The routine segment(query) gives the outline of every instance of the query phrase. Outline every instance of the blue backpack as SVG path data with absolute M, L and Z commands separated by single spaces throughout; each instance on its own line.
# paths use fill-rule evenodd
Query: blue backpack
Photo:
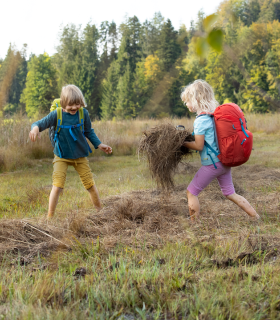
M 59 144 L 58 135 L 61 129 L 61 128 L 68 129 L 69 129 L 69 132 L 75 142 L 76 141 L 78 140 L 72 131 L 72 129 L 79 127 L 80 127 L 81 130 L 86 140 L 86 138 L 84 132 L 84 110 L 82 106 L 79 110 L 79 123 L 75 125 L 63 125 L 62 122 L 63 122 L 62 115 L 63 113 L 62 108 L 60 105 L 60 99 L 55 99 L 50 109 L 50 111 L 52 111 L 56 110 L 57 112 L 57 123 L 56 127 L 52 126 L 49 130 L 49 137 L 53 147 L 55 148 L 56 141 L 57 143 L 58 151 L 59 153 L 59 157 L 62 158 L 61 152 Z M 92 151 L 88 143 L 87 141 L 87 143 L 89 152 L 92 153 Z

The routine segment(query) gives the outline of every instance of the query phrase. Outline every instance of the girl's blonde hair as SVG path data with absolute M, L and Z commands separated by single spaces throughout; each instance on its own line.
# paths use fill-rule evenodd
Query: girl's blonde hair
M 181 94 L 181 98 L 183 102 L 187 104 L 189 102 L 191 103 L 193 108 L 194 108 L 194 111 L 198 114 L 202 112 L 206 112 L 213 113 L 214 111 L 219 105 L 215 98 L 213 89 L 212 88 L 206 81 L 202 80 L 199 79 L 188 85 L 184 88 Z
M 81 91 L 77 86 L 73 85 L 67 85 L 62 88 L 60 99 L 60 103 L 62 108 L 66 108 L 66 106 L 79 105 L 82 107 L 86 107 L 86 105 L 84 97 Z

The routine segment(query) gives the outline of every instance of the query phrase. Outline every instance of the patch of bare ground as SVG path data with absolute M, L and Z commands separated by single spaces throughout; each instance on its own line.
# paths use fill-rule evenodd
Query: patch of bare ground
M 244 250 L 244 258 L 236 256 L 234 260 L 215 262 L 218 267 L 233 264 L 238 260 L 254 261 L 256 249 L 263 252 L 267 251 L 276 252 L 279 245 L 280 233 L 271 233 L 267 228 L 279 222 L 279 193 L 257 191 L 253 188 L 263 185 L 274 187 L 279 185 L 280 177 L 279 171 L 258 166 L 244 166 L 233 169 L 233 178 L 236 192 L 246 197 L 263 218 L 259 221 L 251 221 L 242 210 L 223 196 L 217 182 L 213 182 L 199 195 L 201 206 L 201 218 L 196 224 L 192 224 L 189 218 L 186 193 L 187 185 L 179 185 L 169 192 L 162 192 L 155 190 L 134 191 L 117 196 L 112 196 L 103 200 L 104 208 L 99 212 L 85 211 L 77 213 L 66 213 L 49 222 L 43 219 L 6 219 L 0 220 L 0 254 L 2 258 L 7 255 L 14 259 L 21 256 L 20 264 L 27 264 L 38 255 L 46 256 L 57 250 L 70 250 L 77 240 L 82 244 L 88 242 L 100 242 L 104 248 L 110 249 L 119 244 L 127 245 L 132 247 L 143 246 L 147 248 L 155 248 L 169 241 L 173 242 L 184 241 L 214 242 L 220 245 L 231 243 L 233 252 Z M 190 173 L 195 173 L 197 169 L 196 165 L 188 164 L 185 168 L 179 167 L 179 174 L 185 174 L 186 169 Z

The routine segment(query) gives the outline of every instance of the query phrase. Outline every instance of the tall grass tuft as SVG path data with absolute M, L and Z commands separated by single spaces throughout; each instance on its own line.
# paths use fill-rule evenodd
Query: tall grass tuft
M 34 143 L 31 142 L 28 137 L 31 125 L 33 121 L 26 117 L 14 116 L 13 118 L 7 119 L 0 119 L 0 172 L 18 170 L 18 169 L 31 166 L 34 159 L 53 158 L 53 149 L 48 136 L 48 129 L 41 134 L 41 138 Z M 92 125 L 97 135 L 103 143 L 110 145 L 113 149 L 113 154 L 117 156 L 122 155 L 132 155 L 136 153 L 142 132 L 167 120 L 175 126 L 179 124 L 184 125 L 187 129 L 192 130 L 194 118 L 190 119 L 186 118 L 177 119 L 175 118 L 171 119 L 139 119 L 116 121 L 94 121 Z M 253 132 L 262 132 L 268 134 L 274 134 L 280 132 L 280 114 L 247 114 L 246 116 L 248 123 L 248 129 Z M 102 156 L 105 154 L 97 150 L 93 152 L 93 156 Z

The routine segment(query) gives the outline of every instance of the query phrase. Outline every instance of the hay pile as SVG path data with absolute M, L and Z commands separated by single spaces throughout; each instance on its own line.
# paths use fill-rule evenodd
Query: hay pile
M 0 224 L 0 261 L 9 254 L 13 257 L 21 257 L 19 263 L 22 265 L 30 263 L 34 257 L 38 256 L 38 252 L 42 256 L 47 256 L 59 247 L 69 247 L 57 238 L 61 238 L 61 232 L 54 228 L 48 227 L 45 223 L 44 225 L 38 224 L 34 221 L 32 224 L 26 220 L 8 219 L 1 219 Z
M 184 157 L 190 155 L 191 151 L 187 148 L 182 146 L 185 141 L 194 141 L 192 134 L 187 130 L 177 130 L 171 123 L 164 123 L 148 130 L 144 132 L 139 144 L 138 153 L 140 156 L 147 159 L 149 168 L 153 179 L 155 179 L 157 186 L 165 190 L 174 188 L 174 182 L 173 177 L 178 164 L 182 161 Z
M 180 203 L 180 199 L 171 199 L 163 200 L 158 191 L 134 191 L 118 196 L 114 196 L 110 197 L 105 200 L 106 206 L 99 212 L 91 214 L 83 219 L 77 219 L 70 225 L 70 229 L 80 240 L 90 238 L 94 242 L 99 237 L 106 248 L 113 248 L 116 244 L 121 243 L 129 246 L 153 248 L 158 246 L 167 241 L 178 241 L 186 236 L 185 230 L 180 221 L 187 211 L 185 203 Z
M 157 248 L 168 241 L 174 242 L 181 241 L 193 241 L 198 238 L 206 241 L 215 239 L 224 244 L 236 237 L 240 239 L 240 235 L 248 238 L 248 234 L 253 223 L 265 227 L 262 221 L 250 222 L 246 214 L 232 202 L 227 200 L 222 194 L 217 181 L 213 181 L 201 194 L 201 222 L 194 225 L 190 224 L 186 194 L 187 185 L 177 185 L 167 196 L 158 190 L 143 190 L 133 191 L 120 195 L 107 197 L 103 200 L 105 207 L 99 212 L 93 212 L 92 208 L 82 211 L 57 214 L 54 220 L 48 222 L 42 218 L 24 219 L 0 219 L 0 262 L 4 258 L 15 264 L 25 265 L 33 262 L 38 255 L 46 257 L 57 251 L 68 250 L 82 244 L 95 243 L 99 242 L 103 249 L 110 251 L 118 245 L 133 247 Z M 275 190 L 279 186 L 280 176 L 280 171 L 259 166 L 244 165 L 238 168 L 233 168 L 233 179 L 235 188 L 239 194 L 244 195 L 253 206 L 257 208 L 261 216 L 265 216 L 269 223 L 277 225 L 279 221 L 279 193 Z M 269 240 L 269 245 L 278 246 L 280 237 L 273 234 L 268 233 L 264 236 Z M 192 175 L 199 169 L 200 163 L 193 163 L 188 165 L 187 171 Z M 262 186 L 269 186 L 273 191 L 269 193 L 263 193 Z M 247 187 L 254 188 L 254 192 L 245 191 Z M 238 246 L 242 244 L 242 240 L 235 242 Z M 237 247 L 232 251 L 236 252 L 241 248 Z

